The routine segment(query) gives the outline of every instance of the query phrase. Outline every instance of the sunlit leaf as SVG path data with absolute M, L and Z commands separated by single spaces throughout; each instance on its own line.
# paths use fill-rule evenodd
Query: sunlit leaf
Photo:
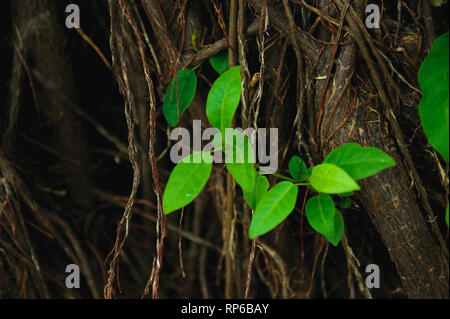
M 313 188 L 319 192 L 323 193 L 332 194 L 338 194 L 358 190 L 360 189 L 359 185 L 355 182 L 353 178 L 341 168 L 333 164 L 324 163 L 318 165 L 313 168 L 310 178 L 310 182 Z
M 347 172 L 355 181 L 373 175 L 386 168 L 391 167 L 396 165 L 395 161 L 388 155 L 379 149 L 372 147 L 367 147 L 363 148 L 361 145 L 354 143 L 347 143 L 335 149 L 326 156 L 324 163 L 335 164 Z
M 212 142 L 215 149 L 222 149 L 225 154 L 225 160 L 227 169 L 236 181 L 245 192 L 250 192 L 254 189 L 257 171 L 253 167 L 255 160 L 254 152 L 251 144 L 245 134 L 235 129 L 227 128 L 224 135 L 217 133 Z
M 222 74 L 213 84 L 207 98 L 206 113 L 209 121 L 212 126 L 223 132 L 225 128 L 231 127 L 232 120 L 240 100 L 241 90 L 241 79 L 240 68 L 239 66 L 235 66 Z
M 170 174 L 163 196 L 163 213 L 168 214 L 185 206 L 192 202 L 198 195 L 208 181 L 212 168 L 212 159 L 210 153 L 196 152 L 182 159 L 175 167 Z
M 250 225 L 249 236 L 251 239 L 264 234 L 271 230 L 281 223 L 292 211 L 294 209 L 297 198 L 298 188 L 299 187 L 288 181 L 284 181 L 277 184 L 264 195 L 258 204 Z

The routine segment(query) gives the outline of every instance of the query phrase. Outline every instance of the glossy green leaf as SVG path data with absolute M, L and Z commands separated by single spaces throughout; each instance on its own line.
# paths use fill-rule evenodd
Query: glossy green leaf
M 289 162 L 288 166 L 291 177 L 300 182 L 302 182 L 306 180 L 305 176 L 307 176 L 307 168 L 305 163 L 300 157 L 293 155 L 295 156 L 292 156 Z
M 208 181 L 212 168 L 212 159 L 210 153 L 200 152 L 196 152 L 182 159 L 174 168 L 170 175 L 163 195 L 163 213 L 168 214 L 185 206 L 192 202 L 198 195 Z M 194 162 L 197 158 L 198 163 Z
M 281 223 L 292 211 L 294 209 L 297 198 L 298 191 L 298 187 L 289 181 L 284 181 L 277 184 L 264 195 L 258 204 L 251 222 L 249 232 L 249 236 L 251 239 L 264 234 L 271 230 Z
M 266 194 L 269 187 L 269 183 L 267 177 L 256 172 L 255 182 L 255 186 L 251 192 L 247 192 L 243 191 L 244 197 L 247 203 L 253 211 L 255 211 L 257 206 L 257 205 L 265 194 Z
M 229 60 L 228 51 L 224 51 L 224 52 L 218 54 L 210 58 L 210 63 L 213 68 L 220 74 L 222 74 L 228 70 L 229 68 Z
M 419 71 L 418 78 L 423 95 L 419 105 L 419 114 L 424 131 L 430 143 L 443 157 L 448 163 L 449 159 L 449 33 L 447 32 L 434 41 L 429 54 L 424 60 Z
M 188 108 L 195 96 L 197 81 L 196 73 L 192 70 L 183 69 L 183 70 L 179 71 L 170 84 L 166 91 L 163 106 L 163 113 L 169 125 L 176 126 L 184 111 Z
M 247 137 L 242 133 L 233 129 L 227 129 L 225 139 L 227 147 L 232 145 L 232 152 L 230 152 L 230 147 L 225 150 L 226 159 L 225 160 L 227 169 L 244 191 L 250 191 L 254 189 L 257 172 L 254 169 L 254 154 L 253 149 Z M 228 132 L 232 132 L 236 135 L 235 139 L 232 135 L 230 139 Z
M 310 198 L 306 203 L 305 208 L 305 212 L 307 219 L 311 226 L 315 230 L 326 237 L 334 237 L 335 231 L 335 221 L 334 217 L 336 209 L 333 200 L 329 195 L 323 194 L 318 195 Z
M 222 150 L 225 154 L 226 167 L 232 176 L 245 192 L 250 192 L 254 189 L 257 172 L 254 169 L 255 158 L 253 148 L 246 135 L 236 129 L 227 128 L 224 135 L 217 133 L 212 142 L 213 147 L 216 149 L 222 148 Z
M 206 114 L 211 125 L 223 132 L 225 128 L 231 127 L 232 120 L 240 100 L 241 90 L 241 79 L 240 68 L 239 66 L 235 66 L 224 73 L 215 81 L 208 95 L 206 109 Z
M 310 178 L 310 182 L 313 188 L 319 192 L 323 193 L 332 194 L 338 194 L 358 190 L 360 189 L 359 185 L 355 182 L 353 178 L 341 168 L 333 164 L 324 163 L 318 165 L 313 168 Z
M 436 39 L 432 45 L 431 50 L 430 48 L 430 53 L 434 53 L 445 54 L 448 56 L 449 52 L 449 32 L 443 34 Z
M 330 243 L 335 246 L 337 246 L 342 238 L 344 231 L 344 221 L 343 217 L 341 213 L 338 209 L 335 210 L 334 221 L 334 230 L 332 234 L 328 236 L 325 236 Z
M 372 147 L 367 147 L 363 148 L 361 145 L 354 143 L 348 143 L 342 145 L 331 152 L 325 158 L 324 163 L 328 163 L 336 165 L 344 170 L 355 180 L 357 180 L 371 176 L 386 168 L 395 166 L 396 164 L 394 160 L 388 155 L 379 149 Z

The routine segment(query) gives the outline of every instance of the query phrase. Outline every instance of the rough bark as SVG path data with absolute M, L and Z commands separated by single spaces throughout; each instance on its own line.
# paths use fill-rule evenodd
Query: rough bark
M 57 172 L 63 177 L 69 188 L 69 195 L 78 203 L 86 207 L 92 203 L 92 195 L 89 191 L 91 181 L 89 177 L 87 143 L 80 120 L 70 108 L 66 107 L 67 103 L 77 103 L 77 94 L 73 75 L 66 45 L 67 39 L 63 32 L 62 26 L 58 23 L 54 1 L 43 0 L 38 2 L 20 1 L 13 2 L 14 25 L 19 33 L 26 36 L 28 57 L 31 61 L 27 62 L 32 66 L 30 71 L 37 85 L 37 100 L 45 120 L 53 124 L 53 144 L 55 148 L 63 157 L 71 159 L 70 163 L 67 163 Z

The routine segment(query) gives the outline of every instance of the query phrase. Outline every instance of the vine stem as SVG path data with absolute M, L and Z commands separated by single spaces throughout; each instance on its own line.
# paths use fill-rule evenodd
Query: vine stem
M 311 184 L 307 183 L 296 183 L 293 185 L 300 186 L 308 186 Z
M 250 289 L 251 279 L 252 268 L 255 255 L 255 253 L 256 239 L 253 239 L 251 243 L 251 249 L 248 262 L 247 275 L 246 286 L 245 290 L 244 299 L 248 299 Z M 253 218 L 254 213 L 253 209 L 252 212 L 252 216 Z

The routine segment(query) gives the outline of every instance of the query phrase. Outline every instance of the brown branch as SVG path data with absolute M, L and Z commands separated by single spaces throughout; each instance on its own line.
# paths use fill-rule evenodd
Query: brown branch
M 349 15 L 346 16 L 348 22 L 353 33 L 353 36 L 359 47 L 379 94 L 389 122 L 393 130 L 397 143 L 409 169 L 411 171 L 415 184 L 423 203 L 429 218 L 432 229 L 441 246 L 442 251 L 447 258 L 448 256 L 448 249 L 438 226 L 421 179 L 415 167 L 415 165 L 410 154 L 401 129 L 394 114 L 391 104 L 388 97 L 385 92 L 384 88 L 376 67 L 370 56 L 369 52 L 359 29 L 361 29 L 364 35 L 367 31 L 354 10 L 350 7 L 351 16 Z M 388 72 L 381 57 L 380 57 L 371 40 L 370 35 L 366 35 L 366 40 L 372 48 L 375 55 L 384 75 L 393 82 L 393 81 Z M 343 6 L 339 0 L 334 0 L 341 7 Z
M 135 123 L 137 123 L 136 112 L 134 104 L 134 99 L 132 95 L 128 81 L 128 72 L 124 54 L 122 40 L 121 36 L 117 34 L 117 3 L 112 0 L 109 1 L 111 25 L 110 26 L 110 44 L 112 55 L 112 63 L 117 82 L 118 82 L 120 91 L 125 98 L 124 108 L 128 130 L 128 145 L 129 156 L 133 169 L 133 182 L 130 196 L 124 211 L 122 218 L 119 223 L 116 230 L 116 238 L 114 246 L 107 258 L 112 255 L 109 266 L 107 283 L 104 288 L 104 297 L 111 300 L 115 295 L 113 284 L 118 272 L 118 267 L 119 257 L 128 235 L 129 222 L 132 215 L 132 209 L 135 197 L 140 181 L 140 175 L 139 166 L 137 162 L 136 148 L 134 138 L 134 131 Z
M 249 101 L 249 87 L 250 73 L 246 56 L 247 52 L 246 28 L 245 13 L 245 8 L 246 4 L 242 1 L 239 1 L 238 16 L 238 43 L 239 59 L 239 63 L 241 67 L 241 77 L 242 79 L 241 84 L 242 88 L 241 99 L 241 112 L 242 128 L 246 129 L 248 126 L 248 116 L 247 112 Z
M 218 253 L 222 253 L 222 248 L 198 236 L 191 232 L 184 230 L 183 233 L 183 237 L 194 243 L 210 249 Z M 95 193 L 104 200 L 110 201 L 116 205 L 118 205 L 121 207 L 126 207 L 126 203 L 129 197 L 124 196 L 120 196 L 99 190 L 94 190 Z M 149 214 L 143 210 L 137 207 L 133 207 L 133 212 L 138 215 L 152 222 L 157 223 L 157 217 Z M 148 201 L 140 199 L 136 199 L 135 202 L 146 206 L 156 210 L 156 206 Z M 180 232 L 179 226 L 168 222 L 167 225 L 167 229 L 177 234 Z
M 433 17 L 432 19 L 431 9 L 430 5 L 428 1 L 423 0 L 422 3 L 423 17 L 425 29 L 425 34 L 426 38 L 427 48 L 430 49 L 434 40 L 435 35 L 434 32 Z
M 144 44 L 136 23 L 129 10 L 129 7 L 121 0 L 119 3 L 127 19 L 133 30 L 138 42 L 138 46 L 146 81 L 148 86 L 149 100 L 149 112 L 150 116 L 149 123 L 149 160 L 151 165 L 153 181 L 153 187 L 157 202 L 157 206 L 158 218 L 163 220 L 160 230 L 157 222 L 157 237 L 161 231 L 161 236 L 157 238 L 157 260 L 156 267 L 154 274 L 152 289 L 152 296 L 155 300 L 159 294 L 157 294 L 159 283 L 160 268 L 162 265 L 163 257 L 164 239 L 167 233 L 167 216 L 163 214 L 161 201 L 162 195 L 162 190 L 159 181 L 159 176 L 154 149 L 156 142 L 155 128 L 156 116 L 156 103 L 154 89 L 152 80 L 150 76 L 150 68 L 147 62 Z
M 179 256 L 179 260 L 182 277 L 185 278 L 186 276 L 184 268 L 183 258 L 182 249 L 182 239 L 183 235 L 182 230 L 182 225 L 184 213 L 184 206 L 181 210 L 179 225 L 179 237 L 178 244 Z
M 300 150 L 300 145 L 302 138 L 303 120 L 304 108 L 304 96 L 305 90 L 303 66 L 303 58 L 300 50 L 300 46 L 296 34 L 296 27 L 293 15 L 289 4 L 289 0 L 283 0 L 283 4 L 287 18 L 288 18 L 290 29 L 290 40 L 293 46 L 297 60 L 297 89 L 298 93 L 297 97 L 297 113 L 294 122 L 294 127 L 296 123 L 297 133 L 296 135 L 298 147 Z
M 291 32 L 289 25 L 286 22 L 287 18 L 280 10 L 268 4 L 267 9 L 269 24 L 278 30 L 288 38 Z M 316 57 L 320 49 L 320 47 L 317 43 L 312 40 L 313 37 L 308 36 L 307 33 L 296 27 L 296 35 L 298 39 L 298 42 L 305 55 L 312 59 Z M 256 13 L 259 17 L 262 7 L 262 0 L 244 0 L 249 4 L 255 9 Z
M 347 262 L 353 272 L 354 275 L 357 281 L 360 292 L 364 295 L 366 299 L 373 299 L 371 294 L 369 290 L 366 286 L 363 279 L 361 274 L 358 268 L 359 264 L 359 262 L 348 243 L 348 241 L 346 235 L 344 234 L 341 242 L 345 252 L 347 260 Z
M 289 286 L 289 277 L 286 263 L 284 261 L 280 256 L 274 249 L 263 242 L 259 239 L 257 239 L 257 241 L 256 245 L 269 254 L 272 259 L 274 260 L 278 267 L 280 272 L 281 277 L 282 297 L 283 299 L 289 298 L 290 293 L 291 289 Z
M 229 52 L 228 50 L 229 56 L 229 64 L 230 68 L 234 66 L 237 62 L 236 55 L 237 49 L 236 51 L 237 27 L 237 0 L 230 0 L 230 6 L 229 23 L 228 36 Z
M 316 146 L 320 145 L 320 141 L 319 130 L 322 116 L 324 109 L 324 103 L 326 92 L 334 63 L 335 56 L 337 48 L 343 27 L 345 17 L 347 13 L 348 7 L 349 9 L 350 0 L 347 0 L 341 11 L 338 30 L 334 41 L 330 58 L 328 67 L 327 74 L 323 87 L 319 105 L 319 112 L 317 120 L 316 129 L 316 136 L 318 140 Z M 316 151 L 319 152 L 319 150 Z
M 255 253 L 256 239 L 253 239 L 251 243 L 251 249 L 248 262 L 247 272 L 246 289 L 245 287 L 244 299 L 248 299 L 249 295 L 251 279 L 252 269 Z

